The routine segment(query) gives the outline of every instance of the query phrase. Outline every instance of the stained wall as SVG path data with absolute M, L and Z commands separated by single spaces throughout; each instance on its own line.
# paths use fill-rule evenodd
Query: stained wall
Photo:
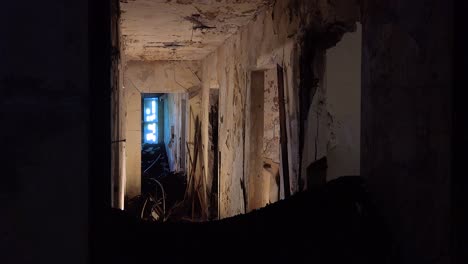
M 187 100 L 187 93 L 173 93 L 163 96 L 164 110 L 164 135 L 163 142 L 165 143 L 166 151 L 168 158 L 170 172 L 185 170 L 183 166 L 182 159 L 186 159 L 186 155 L 184 157 L 182 148 L 187 148 L 182 143 L 186 141 L 181 138 L 186 133 L 182 133 L 182 129 L 186 129 L 186 125 L 182 125 L 182 115 L 186 115 L 186 110 L 182 106 L 182 100 Z
M 276 68 L 277 63 L 283 67 L 288 144 L 289 178 L 292 193 L 297 192 L 304 183 L 304 179 L 299 178 L 300 173 L 312 160 L 301 152 L 316 152 L 327 154 L 326 146 L 329 138 L 325 115 L 319 118 L 319 129 L 324 129 L 320 137 L 312 142 L 301 140 L 301 132 L 309 138 L 317 128 L 317 122 L 313 118 L 316 111 L 322 107 L 319 99 L 327 96 L 324 84 L 324 65 L 316 62 L 321 60 L 316 56 L 304 57 L 303 38 L 307 35 L 330 31 L 330 26 L 339 23 L 352 26 L 342 31 L 350 31 L 359 16 L 359 9 L 356 3 L 345 1 L 278 1 L 272 8 L 261 13 L 248 25 L 240 29 L 238 33 L 226 40 L 222 46 L 202 60 L 202 121 L 203 145 L 208 146 L 208 101 L 210 88 L 219 87 L 220 93 L 219 147 L 222 155 L 220 169 L 220 215 L 226 217 L 245 212 L 244 191 L 240 182 L 246 178 L 246 166 L 245 153 L 250 147 L 245 137 L 249 137 L 248 132 L 249 116 L 245 114 L 249 106 L 249 95 L 252 71 Z M 316 93 L 311 93 L 309 98 L 317 100 L 316 105 L 309 104 L 305 107 L 300 107 L 301 90 L 311 90 L 315 88 L 302 81 L 313 76 L 305 73 L 304 67 L 309 64 L 317 66 L 317 71 L 323 74 L 318 76 L 320 87 Z M 307 47 L 318 51 L 325 58 L 326 47 L 320 46 L 322 35 L 318 34 L 317 41 L 313 42 L 316 47 Z M 208 154 L 207 149 L 204 147 L 204 159 L 207 164 Z M 265 136 L 271 134 L 268 127 Z M 269 188 L 264 188 L 262 192 L 269 192 Z

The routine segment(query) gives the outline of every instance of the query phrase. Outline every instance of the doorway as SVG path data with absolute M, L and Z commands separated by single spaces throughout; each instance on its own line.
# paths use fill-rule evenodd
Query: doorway
M 247 176 L 245 189 L 247 199 L 246 204 L 247 212 L 256 209 L 263 207 L 269 203 L 273 203 L 279 200 L 282 183 L 280 170 L 281 166 L 281 148 L 280 139 L 287 136 L 281 134 L 281 127 L 280 108 L 284 106 L 279 98 L 283 96 L 280 92 L 282 80 L 282 76 L 278 74 L 281 68 L 273 68 L 271 69 L 255 71 L 251 72 L 251 85 L 247 97 L 247 104 L 245 150 L 245 175 Z

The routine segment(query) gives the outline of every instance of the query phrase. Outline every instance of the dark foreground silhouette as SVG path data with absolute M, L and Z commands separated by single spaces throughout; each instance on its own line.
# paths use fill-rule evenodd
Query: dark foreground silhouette
M 323 186 L 295 195 L 290 198 L 246 214 L 222 220 L 202 223 L 150 223 L 139 220 L 119 210 L 109 209 L 96 231 L 91 234 L 91 258 L 94 263 L 227 263 L 235 262 L 248 263 L 387 263 L 390 239 L 367 194 L 361 177 L 347 176 L 330 182 Z

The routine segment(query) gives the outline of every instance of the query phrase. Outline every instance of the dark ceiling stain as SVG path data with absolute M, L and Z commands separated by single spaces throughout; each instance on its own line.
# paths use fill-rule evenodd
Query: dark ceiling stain
M 160 48 L 175 49 L 186 46 L 185 44 L 178 42 L 148 42 L 148 44 L 155 44 L 153 45 L 144 45 L 144 48 Z
M 205 23 L 201 21 L 202 19 L 200 14 L 193 14 L 190 16 L 188 16 L 184 18 L 186 20 L 192 23 L 193 23 L 193 28 L 194 30 L 201 29 L 199 30 L 208 29 L 213 29 L 217 27 L 207 26 Z
M 162 44 L 165 46 L 163 47 L 168 48 L 173 48 L 181 47 L 185 46 L 177 42 L 166 42 Z
M 184 4 L 186 5 L 191 4 L 195 1 L 191 0 L 176 0 L 176 3 L 180 4 Z

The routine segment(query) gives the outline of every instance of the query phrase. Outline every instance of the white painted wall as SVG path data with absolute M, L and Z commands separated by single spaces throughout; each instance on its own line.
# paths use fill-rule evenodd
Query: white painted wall
M 326 58 L 325 82 L 327 97 L 327 107 L 329 112 L 333 118 L 332 126 L 328 150 L 327 159 L 329 167 L 327 171 L 327 181 L 334 179 L 340 176 L 353 175 L 360 175 L 360 136 L 361 114 L 361 65 L 362 35 L 361 24 L 357 22 L 357 28 L 356 32 L 346 33 L 338 44 L 334 47 L 327 50 Z

